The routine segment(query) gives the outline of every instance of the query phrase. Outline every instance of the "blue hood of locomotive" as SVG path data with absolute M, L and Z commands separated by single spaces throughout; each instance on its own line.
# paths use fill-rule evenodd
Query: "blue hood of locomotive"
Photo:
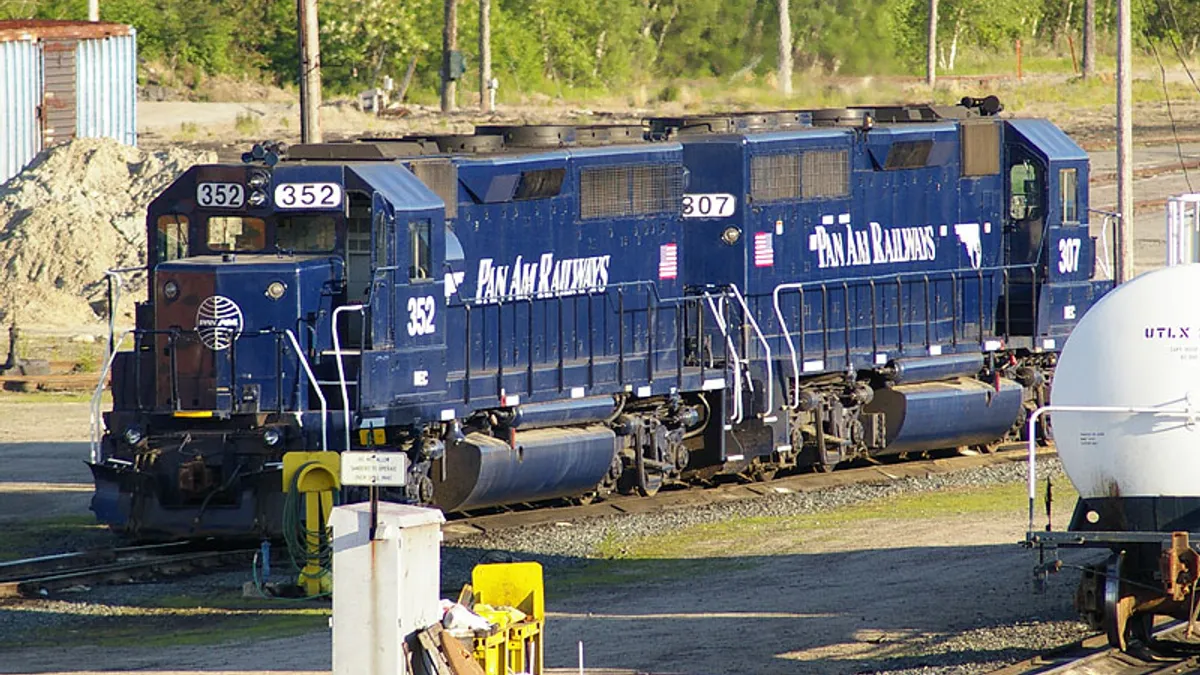
M 297 320 L 302 317 L 317 317 L 344 276 L 341 259 L 327 255 L 303 256 L 266 254 L 239 254 L 200 256 L 161 263 L 156 270 L 155 305 L 163 312 L 174 314 L 172 305 L 192 306 L 198 310 L 209 296 L 227 298 L 234 304 L 222 303 L 226 311 L 241 313 L 241 332 L 275 329 L 296 329 Z M 180 286 L 179 297 L 169 301 L 163 294 L 163 286 L 173 278 Z M 276 283 L 283 285 L 282 293 L 276 299 L 267 290 Z M 194 324 L 175 324 L 185 330 L 199 328 Z
M 158 356 L 160 373 L 173 371 L 181 409 L 245 412 L 306 410 L 308 393 L 294 348 L 284 332 L 290 330 L 303 350 L 316 353 L 332 348 L 330 324 L 334 299 L 345 280 L 342 260 L 326 255 L 300 256 L 264 254 L 227 255 L 181 259 L 158 265 L 155 275 L 155 326 L 160 336 L 176 331 L 180 336 L 167 356 Z M 168 299 L 163 289 L 172 282 L 178 285 L 176 297 Z

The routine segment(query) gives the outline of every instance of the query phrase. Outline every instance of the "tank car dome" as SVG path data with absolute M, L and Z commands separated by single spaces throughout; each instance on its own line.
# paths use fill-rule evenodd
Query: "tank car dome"
M 1193 293 L 1200 288 L 1200 264 L 1165 268 L 1138 277 L 1116 288 L 1087 312 L 1065 344 L 1053 378 L 1051 404 L 1178 409 L 1194 408 L 1200 413 L 1200 304 Z M 1194 422 L 1177 415 L 1081 412 L 1052 412 L 1055 443 L 1066 472 L 1082 498 L 1200 496 L 1200 414 Z

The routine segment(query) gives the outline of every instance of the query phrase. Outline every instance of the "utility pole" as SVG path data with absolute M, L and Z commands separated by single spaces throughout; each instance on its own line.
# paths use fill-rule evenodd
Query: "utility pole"
M 1131 72 L 1131 0 L 1118 0 L 1117 71 L 1117 119 L 1118 211 L 1118 241 L 1117 282 L 1121 283 L 1134 278 L 1134 223 L 1132 143 L 1131 94 L 1132 79 Z
M 317 0 L 297 0 L 300 25 L 301 72 L 300 87 L 301 109 L 301 139 L 303 143 L 321 143 L 323 139 L 320 120 L 320 109 L 322 100 L 319 46 L 319 27 L 317 9 Z
M 926 82 L 928 86 L 933 87 L 936 83 L 936 46 L 938 11 L 938 0 L 929 0 L 929 10 L 927 48 L 927 65 Z
M 1083 52 L 1082 75 L 1083 79 L 1087 79 L 1095 74 L 1095 0 L 1084 0 L 1083 35 Z
M 99 0 L 89 0 L 88 5 L 88 22 L 99 22 Z
M 452 79 L 451 68 L 451 58 L 453 53 L 457 51 L 457 0 L 445 0 L 444 9 L 443 51 L 442 66 L 442 85 L 441 108 L 443 112 L 450 112 L 456 109 L 456 81 Z
M 491 96 L 491 81 L 492 77 L 491 64 L 490 31 L 490 0 L 480 0 L 479 31 L 480 77 L 479 93 L 480 99 L 480 109 L 484 112 L 493 112 L 493 107 Z
M 778 72 L 780 91 L 783 96 L 788 97 L 792 95 L 792 80 L 793 68 L 789 0 L 778 0 L 779 24 L 780 29 L 779 46 Z

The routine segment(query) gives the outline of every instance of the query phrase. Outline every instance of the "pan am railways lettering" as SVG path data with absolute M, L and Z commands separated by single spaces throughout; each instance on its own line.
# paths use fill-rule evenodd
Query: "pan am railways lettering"
M 482 258 L 479 263 L 477 278 L 477 304 L 495 303 L 504 300 L 579 294 L 604 290 L 608 283 L 609 255 L 570 259 L 554 260 L 554 253 L 543 253 L 536 262 L 526 262 L 518 255 L 513 265 L 496 265 L 492 258 Z
M 884 229 L 878 222 L 871 222 L 868 229 L 855 230 L 850 223 L 846 222 L 844 232 L 833 231 L 819 224 L 809 238 L 809 250 L 818 252 L 818 268 L 826 268 L 935 260 L 937 253 L 937 248 L 934 225 Z

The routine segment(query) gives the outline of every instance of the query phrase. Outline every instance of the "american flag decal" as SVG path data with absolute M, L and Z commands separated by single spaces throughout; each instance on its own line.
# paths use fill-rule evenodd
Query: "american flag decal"
M 774 262 L 773 245 L 773 234 L 770 232 L 756 232 L 754 240 L 754 263 L 756 267 L 768 267 L 773 266 Z
M 678 262 L 677 245 L 674 243 L 660 245 L 659 279 L 676 279 L 678 271 Z

